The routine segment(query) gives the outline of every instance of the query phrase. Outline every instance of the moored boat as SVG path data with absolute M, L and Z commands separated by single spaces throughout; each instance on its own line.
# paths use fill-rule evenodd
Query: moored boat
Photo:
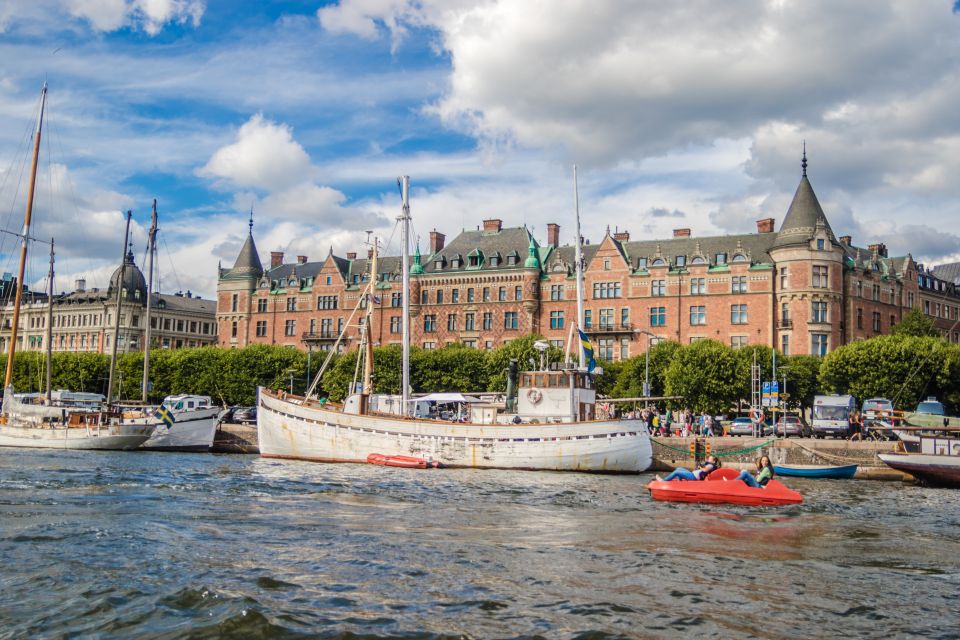
M 857 464 L 850 465 L 829 466 L 809 465 L 774 465 L 774 470 L 777 476 L 829 479 L 846 479 L 853 478 L 858 468 Z
M 955 428 L 946 427 L 940 430 L 898 429 L 894 431 L 904 447 L 904 453 L 877 454 L 880 460 L 892 468 L 911 474 L 923 483 L 933 486 L 950 487 L 960 487 L 960 432 Z
M 722 468 L 710 473 L 704 481 L 688 481 L 677 479 L 667 481 L 653 480 L 646 486 L 653 499 L 664 501 L 719 504 L 735 504 L 751 506 L 779 506 L 802 503 L 802 496 L 784 485 L 775 479 L 770 480 L 765 487 L 755 488 L 737 479 L 738 471 Z

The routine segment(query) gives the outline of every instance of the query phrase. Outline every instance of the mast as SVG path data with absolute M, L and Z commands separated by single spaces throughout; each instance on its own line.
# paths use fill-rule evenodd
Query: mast
M 373 241 L 370 268 L 370 291 L 367 298 L 367 306 L 365 319 L 366 339 L 363 375 L 361 413 L 366 413 L 370 396 L 372 392 L 373 366 L 373 342 L 372 323 L 376 292 L 378 249 L 378 238 L 374 236 Z
M 113 341 L 106 399 L 106 404 L 108 408 L 111 403 L 113 395 L 113 384 L 116 366 L 118 351 L 118 342 L 120 327 L 120 316 L 126 260 L 127 243 L 128 241 L 130 224 L 132 216 L 132 211 L 128 210 L 127 213 L 126 228 L 121 256 L 121 263 L 117 285 L 114 331 Z
M 152 286 L 156 235 L 157 231 L 157 200 L 153 199 L 151 225 L 148 237 L 148 282 L 145 320 L 146 324 L 145 329 L 144 356 L 142 386 L 142 402 L 146 403 L 148 399 L 150 351 L 152 338 L 151 331 Z
M 28 194 L 21 240 L 22 241 L 19 265 L 11 332 L 6 367 L 4 388 L 8 389 L 12 383 L 13 365 L 18 335 L 18 327 L 22 297 L 22 293 L 28 245 L 28 237 L 32 214 L 36 182 L 36 178 L 44 112 L 47 92 L 47 86 L 46 81 L 42 87 L 40 108 L 34 136 L 34 145 Z
M 54 239 L 51 237 L 50 246 L 50 256 L 48 282 L 48 308 L 46 322 L 45 342 L 46 350 L 46 399 L 48 407 L 52 402 L 52 311 L 54 292 Z
M 401 225 L 402 267 L 402 369 L 401 392 L 401 405 L 402 415 L 406 416 L 410 414 L 409 399 L 410 386 L 409 382 L 410 374 L 410 297 L 409 240 L 409 226 L 410 222 L 409 199 L 409 176 L 401 176 L 402 213 L 400 217 Z
M 583 269 L 582 240 L 580 224 L 577 173 L 577 167 L 573 164 L 573 173 L 575 208 L 576 226 L 575 251 L 575 268 L 577 303 L 577 326 L 578 330 L 582 330 L 584 321 L 584 290 Z M 578 348 L 580 369 L 584 369 L 586 365 L 585 355 L 582 346 Z

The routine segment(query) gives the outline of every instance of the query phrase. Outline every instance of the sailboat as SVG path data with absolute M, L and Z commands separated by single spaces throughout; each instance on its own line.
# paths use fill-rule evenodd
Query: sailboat
M 151 224 L 148 235 L 148 262 L 147 303 L 145 317 L 144 357 L 141 390 L 141 408 L 123 411 L 123 424 L 155 427 L 148 440 L 141 445 L 141 449 L 156 451 L 198 452 L 209 451 L 215 437 L 220 408 L 214 405 L 209 396 L 182 394 L 167 396 L 158 407 L 148 406 L 152 319 L 151 313 L 154 302 L 152 289 L 157 230 L 157 202 L 154 198 L 152 209 Z M 116 361 L 117 343 L 115 338 L 114 343 L 110 381 L 110 393 L 112 393 L 112 371 Z M 118 294 L 116 315 L 119 319 L 121 299 Z
M 258 389 L 258 439 L 261 456 L 324 462 L 366 463 L 370 455 L 420 457 L 447 467 L 516 469 L 622 473 L 640 473 L 652 464 L 652 448 L 648 433 L 641 420 L 594 420 L 596 399 L 593 375 L 585 368 L 582 349 L 579 365 L 560 370 L 545 370 L 519 374 L 514 361 L 508 376 L 507 410 L 481 405 L 471 407 L 469 422 L 454 422 L 410 416 L 409 359 L 409 280 L 409 177 L 400 177 L 402 199 L 401 228 L 402 260 L 402 374 L 400 416 L 373 411 L 372 392 L 373 347 L 370 329 L 373 304 L 366 305 L 366 317 L 362 323 L 361 352 L 364 363 L 363 381 L 341 406 L 319 401 L 314 395 L 323 367 L 303 397 L 263 388 Z M 374 241 L 370 282 L 362 296 L 372 296 L 376 277 L 377 245 Z M 582 310 L 583 262 L 577 259 L 578 303 Z M 579 218 L 577 214 L 577 253 L 580 258 Z M 342 335 L 330 353 L 336 351 Z
M 120 450 L 135 449 L 149 438 L 153 430 L 153 425 L 127 425 L 122 423 L 118 414 L 105 410 L 83 410 L 52 406 L 49 374 L 52 352 L 50 310 L 48 314 L 46 343 L 47 357 L 47 392 L 44 405 L 36 405 L 18 400 L 15 396 L 12 381 L 14 358 L 16 350 L 26 262 L 36 183 L 36 177 L 47 91 L 45 82 L 41 94 L 39 113 L 33 141 L 33 154 L 21 244 L 19 267 L 6 367 L 2 413 L 0 417 L 0 446 L 72 449 L 101 449 Z M 51 240 L 51 267 L 48 305 L 53 305 L 53 243 Z

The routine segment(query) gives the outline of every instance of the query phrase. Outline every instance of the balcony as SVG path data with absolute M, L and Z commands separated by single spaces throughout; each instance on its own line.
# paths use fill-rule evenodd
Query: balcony
M 339 336 L 338 332 L 332 331 L 325 331 L 313 332 L 307 331 L 309 332 L 303 332 L 301 338 L 303 342 L 314 342 L 335 341 Z M 345 337 L 345 339 L 349 339 L 349 337 Z
M 585 329 L 584 332 L 588 334 L 632 334 L 633 330 L 632 323 L 626 322 L 628 323 L 602 323 Z
M 791 329 L 793 326 L 793 321 L 789 318 L 785 318 L 779 320 L 777 325 L 779 329 Z

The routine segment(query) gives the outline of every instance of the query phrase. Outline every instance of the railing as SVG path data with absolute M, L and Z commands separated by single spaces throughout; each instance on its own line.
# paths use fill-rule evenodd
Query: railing
M 790 318 L 786 318 L 778 321 L 778 328 L 785 329 L 792 328 L 793 324 L 792 320 Z
M 585 333 L 632 333 L 632 323 L 626 322 L 628 323 L 605 323 L 593 326 L 585 329 Z
M 311 332 L 302 332 L 302 340 L 334 340 L 338 337 L 338 333 L 333 331 L 329 331 Z

